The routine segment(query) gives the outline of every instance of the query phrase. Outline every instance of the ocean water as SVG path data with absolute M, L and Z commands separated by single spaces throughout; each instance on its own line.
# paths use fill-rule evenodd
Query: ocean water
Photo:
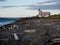
M 0 18 L 0 26 L 1 26 L 14 22 L 16 20 L 18 20 L 18 18 Z

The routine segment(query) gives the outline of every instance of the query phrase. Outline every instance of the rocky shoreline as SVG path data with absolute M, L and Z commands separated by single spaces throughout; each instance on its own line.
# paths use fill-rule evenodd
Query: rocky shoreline
M 54 38 L 57 38 L 60 37 L 60 33 L 59 32 L 60 32 L 60 19 L 43 19 L 42 17 L 41 19 L 30 19 L 30 18 L 28 19 L 25 18 L 25 19 L 21 19 L 21 20 L 16 21 L 16 22 L 4 26 L 6 26 L 0 27 L 0 41 L 1 39 L 6 39 L 8 40 L 11 39 L 12 42 L 13 42 L 13 43 L 11 43 L 11 45 L 15 45 L 16 42 L 14 41 L 13 34 L 16 33 L 18 36 L 20 38 L 18 42 L 19 45 L 35 45 L 34 43 L 36 43 L 36 45 L 47 45 L 46 43 L 48 42 L 49 43 L 48 41 Z M 6 41 L 9 42 L 9 41 Z M 14 43 L 14 44 L 13 43 Z M 32 43 L 32 44 L 31 44 Z M 49 44 L 48 44 L 49 45 Z M 51 45 L 52 45 L 52 44 Z

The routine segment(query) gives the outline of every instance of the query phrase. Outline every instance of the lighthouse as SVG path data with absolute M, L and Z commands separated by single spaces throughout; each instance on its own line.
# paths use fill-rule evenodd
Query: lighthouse
M 39 8 L 38 10 L 38 14 L 39 16 L 41 11 L 42 12 Z
M 42 12 L 39 8 L 38 10 L 38 16 L 41 17 L 46 17 L 50 16 L 50 12 Z

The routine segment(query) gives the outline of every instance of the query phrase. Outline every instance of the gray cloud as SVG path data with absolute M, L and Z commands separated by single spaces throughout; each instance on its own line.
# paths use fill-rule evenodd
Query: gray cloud
M 28 7 L 25 5 L 20 5 L 18 6 L 0 6 L 2 8 L 8 8 L 19 7 Z
M 8 8 L 17 7 L 19 6 L 0 6 L 3 8 Z
M 41 9 L 60 9 L 60 0 L 52 0 L 44 2 L 38 3 L 37 2 L 38 6 L 36 5 L 30 5 L 30 7 L 26 9 L 28 9 L 35 10 L 40 8 Z M 52 3 L 55 2 L 55 4 L 51 5 L 38 5 L 40 4 L 51 3 Z
M 50 9 L 60 9 L 60 5 L 48 5 L 44 6 L 33 6 L 29 8 L 26 9 L 36 10 L 39 9 L 44 9 L 42 10 L 47 9 L 45 10 Z
M 38 3 L 36 4 L 41 4 L 48 3 L 55 2 L 53 1 L 47 1 Z
M 5 0 L 0 0 L 0 2 L 7 1 Z
M 60 2 L 60 0 L 51 0 L 47 1 L 39 3 L 38 4 L 50 3 L 55 2 Z
M 6 8 L 19 7 L 26 7 L 28 9 L 32 10 L 36 10 L 40 8 L 41 9 L 60 9 L 60 0 L 51 0 L 47 1 L 38 3 L 35 3 L 39 5 L 37 7 L 37 5 L 25 5 L 13 6 L 1 6 L 2 8 Z M 53 3 L 54 2 L 56 3 L 52 5 L 40 5 L 41 4 L 49 3 Z

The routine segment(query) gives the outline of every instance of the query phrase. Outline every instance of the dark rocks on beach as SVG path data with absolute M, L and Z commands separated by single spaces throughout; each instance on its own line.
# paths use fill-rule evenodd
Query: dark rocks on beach
M 36 45 L 47 45 L 47 43 L 50 40 L 54 38 L 57 38 L 60 37 L 60 19 L 32 19 L 32 20 L 21 20 L 21 21 L 17 21 L 15 23 L 12 23 L 4 26 L 6 26 L 0 27 L 0 42 L 3 42 L 1 40 L 6 41 L 4 39 L 7 39 L 7 42 L 10 42 L 9 44 L 11 44 L 11 45 L 35 45 L 36 44 Z M 13 35 L 15 32 L 19 38 L 19 41 L 14 40 L 14 36 Z M 2 44 L 0 43 L 2 45 L 5 45 L 5 44 Z M 50 42 L 48 44 L 49 45 Z M 6 45 L 8 45 L 7 43 Z M 51 43 L 50 45 L 52 45 Z M 34 44 L 34 43 L 36 43 Z M 11 42 L 10 41 L 11 41 Z

